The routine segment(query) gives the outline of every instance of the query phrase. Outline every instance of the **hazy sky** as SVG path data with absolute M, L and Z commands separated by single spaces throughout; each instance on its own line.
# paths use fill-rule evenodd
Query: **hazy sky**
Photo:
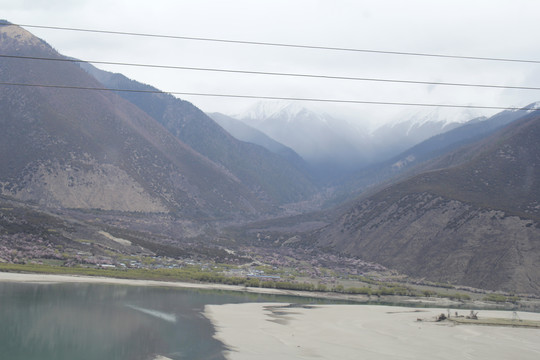
M 540 0 L 367 0 L 325 0 L 231 0 L 227 1 L 129 0 L 27 1 L 0 0 L 0 17 L 17 24 L 56 26 L 143 33 L 349 48 L 503 58 L 540 60 L 540 47 L 536 41 L 540 30 Z M 314 74 L 320 75 L 540 87 L 540 64 L 435 58 L 261 46 L 39 29 L 27 27 L 29 31 L 44 39 L 63 54 L 89 61 L 93 60 L 257 71 Z M 116 66 L 97 66 L 104 69 L 121 73 L 165 91 L 373 101 L 483 105 L 492 106 L 522 106 L 540 99 L 540 91 L 381 83 L 374 82 L 299 78 Z M 238 113 L 256 100 L 187 96 L 181 96 L 204 110 Z M 404 107 L 370 105 L 333 106 L 357 113 L 359 119 L 378 119 L 408 109 Z

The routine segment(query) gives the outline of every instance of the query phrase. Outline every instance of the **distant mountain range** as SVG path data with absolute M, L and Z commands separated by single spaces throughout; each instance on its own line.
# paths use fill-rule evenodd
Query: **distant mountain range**
M 386 160 L 415 145 L 433 136 L 456 128 L 468 121 L 475 121 L 477 113 L 467 109 L 458 112 L 440 108 L 431 109 L 417 113 L 404 113 L 387 123 L 377 126 L 371 131 L 358 125 L 363 123 L 362 118 L 355 121 L 342 119 L 314 109 L 300 103 L 277 101 L 264 101 L 256 104 L 241 114 L 231 116 L 236 120 L 265 134 L 270 138 L 293 149 L 309 163 L 317 177 L 326 180 L 335 180 L 373 164 Z M 231 122 L 230 116 L 228 122 L 222 122 L 222 126 L 232 134 L 236 133 L 245 140 L 264 146 L 260 137 L 247 138 L 236 130 L 239 124 Z M 213 118 L 224 119 L 225 115 L 214 113 Z
M 317 177 L 326 180 L 341 176 L 343 172 L 363 166 L 368 163 L 367 152 L 365 148 L 367 142 L 364 134 L 346 121 L 333 117 L 328 114 L 310 109 L 299 103 L 291 102 L 261 102 L 256 104 L 243 113 L 234 117 L 244 123 L 264 133 L 273 139 L 291 148 L 301 156 L 312 168 Z

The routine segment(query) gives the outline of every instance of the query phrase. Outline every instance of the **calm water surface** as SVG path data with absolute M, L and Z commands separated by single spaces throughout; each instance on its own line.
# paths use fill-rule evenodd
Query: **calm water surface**
M 85 284 L 34 284 L 0 283 L 0 359 L 16 360 L 107 359 L 124 360 L 153 359 L 158 355 L 173 359 L 223 359 L 223 344 L 213 338 L 214 330 L 210 322 L 200 314 L 206 304 L 216 304 L 271 301 L 312 303 L 318 300 L 292 297 L 250 294 L 218 291 L 107 285 Z

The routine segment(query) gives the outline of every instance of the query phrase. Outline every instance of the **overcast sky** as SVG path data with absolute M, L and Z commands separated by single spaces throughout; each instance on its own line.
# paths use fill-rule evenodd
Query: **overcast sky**
M 364 49 L 487 57 L 540 60 L 540 48 L 537 37 L 540 32 L 540 0 L 370 0 L 366 1 L 326 0 L 231 0 L 227 1 L 129 0 L 124 1 L 106 0 L 0 0 L 0 17 L 17 24 L 55 26 L 181 36 Z M 65 55 L 87 60 L 154 64 L 195 67 L 340 76 L 516 86 L 540 86 L 540 64 L 535 64 L 390 55 L 221 43 L 27 28 Z M 374 82 L 300 78 L 117 66 L 97 66 L 124 74 L 138 81 L 150 84 L 164 91 L 372 101 L 499 106 L 523 106 L 540 99 L 540 91 L 381 83 Z M 187 96 L 181 96 L 207 112 L 239 113 L 256 100 Z M 358 119 L 383 120 L 392 114 L 411 110 L 404 107 L 372 105 L 333 105 L 334 109 L 344 109 L 355 114 Z

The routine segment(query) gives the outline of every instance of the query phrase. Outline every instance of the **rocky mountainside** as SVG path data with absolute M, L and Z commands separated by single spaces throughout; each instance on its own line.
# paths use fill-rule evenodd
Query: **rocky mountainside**
M 100 70 L 88 64 L 82 63 L 81 67 L 91 74 L 107 88 L 134 90 L 143 92 L 118 92 L 117 94 L 137 106 L 160 123 L 175 136 L 195 150 L 230 172 L 262 199 L 277 204 L 282 204 L 304 200 L 315 193 L 316 188 L 309 178 L 302 160 L 297 157 L 295 162 L 280 154 L 276 154 L 258 145 L 238 140 L 228 133 L 213 120 L 199 109 L 190 103 L 176 98 L 168 94 L 161 93 L 153 87 L 129 79 L 121 74 L 115 74 Z
M 202 155 L 170 133 L 160 123 L 136 106 L 110 91 L 96 91 L 47 87 L 47 85 L 99 88 L 104 87 L 76 64 L 64 61 L 54 61 L 2 58 L 0 62 L 0 81 L 7 83 L 38 84 L 42 86 L 2 85 L 0 96 L 0 154 L 0 190 L 3 195 L 52 207 L 171 213 L 184 217 L 201 219 L 255 216 L 270 209 L 270 205 L 229 170 Z M 9 25 L 0 27 L 0 49 L 3 54 L 65 59 L 46 43 L 19 27 Z
M 311 235 L 309 245 L 357 256 L 396 269 L 413 276 L 489 289 L 535 293 L 540 294 L 540 168 L 540 115 L 537 110 L 519 119 L 487 138 L 446 155 L 433 166 L 439 170 L 431 170 L 389 187 L 367 198 L 360 200 L 341 215 L 337 221 Z M 440 169 L 441 164 L 453 165 Z

